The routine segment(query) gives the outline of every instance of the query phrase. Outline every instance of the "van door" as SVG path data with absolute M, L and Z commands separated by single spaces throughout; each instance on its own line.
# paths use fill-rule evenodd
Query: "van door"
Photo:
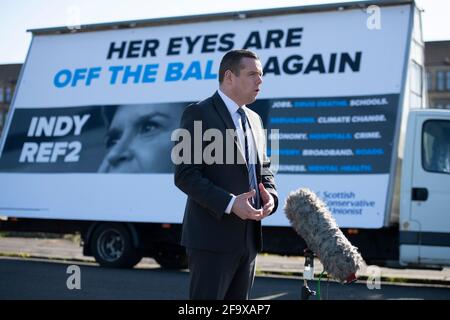
M 450 265 L 450 118 L 449 113 L 443 112 L 432 116 L 428 113 L 416 114 L 414 138 L 415 143 L 412 149 L 413 154 L 412 161 L 410 197 L 410 221 L 417 227 L 408 231 L 401 231 L 400 238 L 400 244 L 409 247 L 410 252 L 418 252 L 416 263 L 423 265 Z

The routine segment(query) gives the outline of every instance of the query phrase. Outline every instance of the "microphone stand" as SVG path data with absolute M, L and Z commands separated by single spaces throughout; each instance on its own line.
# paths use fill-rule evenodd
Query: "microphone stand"
M 304 255 L 305 259 L 303 277 L 304 282 L 301 291 L 301 300 L 307 300 L 312 296 L 316 296 L 316 292 L 310 289 L 308 286 L 307 280 L 313 280 L 314 278 L 314 253 L 309 249 L 307 247 L 304 251 Z

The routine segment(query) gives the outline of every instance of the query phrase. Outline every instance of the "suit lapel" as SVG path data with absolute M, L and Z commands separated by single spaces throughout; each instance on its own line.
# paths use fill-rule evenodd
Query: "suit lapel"
M 225 104 L 217 91 L 213 96 L 213 104 L 217 112 L 224 122 L 225 124 L 225 128 L 228 129 L 232 129 L 234 133 L 235 131 L 236 133 L 236 128 L 229 112 Z M 238 151 L 238 157 L 240 157 L 240 161 L 242 161 L 242 163 L 246 163 L 244 153 L 239 143 L 236 135 L 233 136 L 230 130 L 226 130 L 226 134 L 232 139 L 233 139 Z
M 225 123 L 227 129 L 232 129 L 236 130 L 234 123 L 228 110 L 225 104 L 217 91 L 213 96 L 214 107 L 215 107 L 218 113 L 221 117 L 222 119 Z

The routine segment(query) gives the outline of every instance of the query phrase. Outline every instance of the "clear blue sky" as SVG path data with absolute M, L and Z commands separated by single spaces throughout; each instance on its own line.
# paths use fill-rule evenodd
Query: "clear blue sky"
M 2 2 L 0 10 L 0 64 L 7 63 L 20 63 L 24 61 L 31 37 L 30 33 L 26 33 L 26 29 L 71 25 L 71 17 L 74 17 L 74 12 L 78 12 L 80 24 L 84 24 L 174 16 L 248 10 L 266 8 L 293 6 L 339 2 L 353 2 L 349 0 L 338 0 L 334 1 L 324 0 L 228 0 L 224 1 L 210 0 L 11 0 Z M 423 29 L 425 41 L 450 40 L 450 0 L 417 0 L 419 7 L 423 8 Z

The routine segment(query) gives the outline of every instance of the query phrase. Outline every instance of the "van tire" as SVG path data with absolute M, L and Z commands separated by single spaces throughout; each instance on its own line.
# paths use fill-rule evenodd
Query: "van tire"
M 180 247 L 172 245 L 166 244 L 160 245 L 157 246 L 157 250 L 156 253 L 153 257 L 160 266 L 164 269 L 168 269 L 175 270 L 184 269 L 188 268 L 188 259 L 184 249 Z
M 102 267 L 115 268 L 133 268 L 142 258 L 142 254 L 133 245 L 130 232 L 125 225 L 117 223 L 103 223 L 94 230 L 90 244 L 91 251 L 95 259 Z

